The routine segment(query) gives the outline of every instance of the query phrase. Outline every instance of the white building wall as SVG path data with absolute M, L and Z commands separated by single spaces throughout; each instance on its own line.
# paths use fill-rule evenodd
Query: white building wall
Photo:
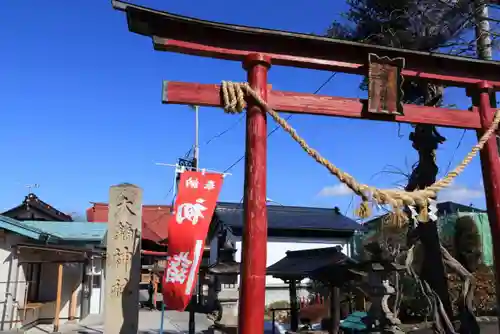
M 27 240 L 21 236 L 0 230 L 0 330 L 7 330 L 21 327 L 25 319 L 27 323 L 39 318 L 53 319 L 55 312 L 55 303 L 56 297 L 58 264 L 45 263 L 41 265 L 39 302 L 46 302 L 43 307 L 24 311 L 28 285 L 26 278 L 27 264 L 20 263 L 27 260 L 34 260 L 34 258 L 25 259 L 12 250 L 14 246 Z M 64 324 L 69 316 L 70 304 L 73 288 L 78 291 L 75 316 L 79 317 L 81 309 L 81 300 L 83 263 L 69 263 L 63 265 L 63 278 L 60 317 L 60 324 Z M 56 252 L 53 259 L 57 257 Z
M 344 254 L 350 256 L 351 251 L 350 243 L 350 239 L 326 239 L 322 240 L 314 239 L 305 239 L 273 237 L 269 237 L 267 247 L 266 268 L 285 257 L 287 251 L 292 251 L 342 246 Z M 288 285 L 281 280 L 270 276 L 266 276 L 266 305 L 276 301 L 289 300 L 289 296 Z M 235 245 L 236 249 L 235 260 L 241 263 L 241 257 L 242 245 L 241 238 L 237 238 Z M 307 296 L 308 292 L 305 288 L 308 280 L 304 280 L 300 283 L 305 287 L 298 290 L 298 297 Z M 240 277 L 238 277 L 238 286 L 240 281 Z
M 12 250 L 13 246 L 19 243 L 22 237 L 18 235 L 7 233 L 3 230 L 0 230 L 0 330 L 6 330 L 18 327 L 22 324 L 17 321 L 20 308 L 24 307 L 24 299 L 26 284 L 25 272 L 23 266 L 18 266 L 19 262 L 18 258 Z
M 76 308 L 75 316 L 79 318 L 81 301 L 83 265 L 82 263 L 65 263 L 63 266 L 63 274 L 61 294 L 61 308 L 59 314 L 60 320 L 60 324 L 64 324 L 69 319 L 71 299 L 74 289 L 77 289 Z M 58 263 L 44 263 L 41 270 L 39 300 L 48 303 L 40 311 L 39 318 L 44 319 L 53 319 L 55 314 L 55 303 L 57 295 L 57 291 Z

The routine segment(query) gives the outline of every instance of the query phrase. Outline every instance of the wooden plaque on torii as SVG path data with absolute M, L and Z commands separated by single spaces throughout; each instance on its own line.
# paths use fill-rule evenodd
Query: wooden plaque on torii
M 368 61 L 368 112 L 389 114 L 396 115 L 403 115 L 403 106 L 402 102 L 403 92 L 401 87 L 403 82 L 401 71 L 404 67 L 404 58 L 399 58 L 391 59 L 387 57 L 380 57 L 375 54 L 369 54 Z

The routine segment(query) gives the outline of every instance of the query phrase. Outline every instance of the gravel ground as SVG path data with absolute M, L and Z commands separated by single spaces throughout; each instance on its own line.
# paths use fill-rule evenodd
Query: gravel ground
M 496 322 L 483 322 L 481 323 L 480 324 L 480 333 L 483 334 L 498 334 L 499 332 L 498 327 L 498 323 Z M 410 330 L 406 332 L 408 333 L 421 334 L 433 334 L 433 333 L 432 329 L 426 329 Z

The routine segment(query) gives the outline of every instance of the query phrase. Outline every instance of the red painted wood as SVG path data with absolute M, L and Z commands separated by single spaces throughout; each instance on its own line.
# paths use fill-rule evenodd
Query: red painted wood
M 382 115 L 364 112 L 365 108 L 365 101 L 359 99 L 335 97 L 319 95 L 270 90 L 268 102 L 271 108 L 280 112 L 285 112 L 344 117 L 418 124 L 432 124 L 440 126 L 473 129 L 481 128 L 478 112 L 473 111 L 428 107 L 407 104 L 404 108 L 404 116 Z M 163 92 L 163 102 L 171 104 L 193 104 L 202 106 L 221 107 L 220 85 L 176 82 L 165 82 Z
M 153 37 L 154 46 L 155 50 L 180 53 L 185 54 L 208 57 L 226 60 L 242 61 L 252 52 L 250 51 L 229 49 L 194 43 L 171 39 L 167 39 L 158 37 Z M 301 68 L 306 68 L 322 70 L 335 71 L 354 74 L 361 74 L 364 70 L 364 65 L 353 63 L 295 56 L 271 53 L 265 53 L 266 56 L 270 57 L 273 65 L 289 66 Z
M 403 57 L 406 62 L 406 68 L 420 73 L 423 72 L 484 80 L 497 81 L 500 66 L 497 62 L 480 60 L 437 53 L 416 51 L 386 47 L 377 45 L 329 38 L 322 36 L 267 29 L 209 21 L 184 16 L 132 4 L 123 1 L 113 0 L 113 7 L 126 13 L 128 27 L 130 31 L 144 36 L 164 38 L 195 43 L 208 46 L 264 54 L 271 53 L 319 59 L 366 64 L 369 54 L 373 53 L 379 56 L 392 58 Z
M 266 112 L 250 101 L 247 108 L 246 135 L 245 178 L 244 195 L 244 219 L 241 276 L 239 312 L 239 333 L 244 334 L 264 333 L 265 295 L 266 262 L 267 256 L 267 217 L 266 194 L 267 152 L 267 135 Z M 267 75 L 270 64 L 270 58 L 258 54 L 250 54 L 244 62 L 244 67 L 248 72 L 247 79 L 251 87 L 259 93 L 265 101 L 268 95 L 267 82 Z
M 480 153 L 483 179 L 486 197 L 486 201 L 488 210 L 488 216 L 492 237 L 494 257 L 496 284 L 496 291 L 500 291 L 500 199 L 500 161 L 496 136 L 492 136 L 488 141 L 483 149 Z M 480 84 L 479 103 L 479 109 L 480 118 L 483 130 L 478 131 L 478 137 L 489 127 L 493 119 L 495 109 L 491 107 L 490 96 L 490 86 L 486 83 Z M 497 307 L 500 307 L 500 294 L 497 293 Z
M 153 251 L 149 250 L 141 250 L 141 254 L 145 255 L 158 256 L 162 256 L 166 257 L 168 254 L 168 252 Z
M 155 50 L 172 52 L 228 60 L 239 61 L 243 61 L 248 54 L 252 53 L 252 51 L 230 49 L 182 41 L 178 40 L 155 37 L 153 38 Z M 364 64 L 360 63 L 313 58 L 271 53 L 265 53 L 271 60 L 273 65 L 289 66 L 293 67 L 332 71 L 353 74 L 366 75 L 367 70 Z M 464 87 L 476 86 L 483 80 L 474 76 L 470 77 L 461 77 L 448 75 L 429 73 L 407 69 L 402 71 L 403 76 L 423 79 L 434 82 L 439 82 L 449 86 Z M 490 84 L 496 88 L 500 89 L 500 81 L 490 81 Z

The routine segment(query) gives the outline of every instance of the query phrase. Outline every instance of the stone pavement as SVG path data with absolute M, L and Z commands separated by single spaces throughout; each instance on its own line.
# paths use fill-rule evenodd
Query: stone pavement
M 60 327 L 60 333 L 65 334 L 104 334 L 103 319 L 97 316 L 90 316 L 82 321 L 80 324 L 66 324 Z M 187 312 L 166 311 L 164 321 L 164 333 L 187 333 L 188 329 L 188 322 L 189 316 Z M 161 311 L 156 311 L 139 310 L 139 330 L 138 334 L 160 334 L 160 327 Z M 195 318 L 196 324 L 196 332 L 201 333 L 210 327 L 212 323 L 208 320 L 204 314 L 197 314 Z M 48 325 L 41 325 L 27 331 L 26 334 L 39 334 L 52 333 L 52 326 Z

